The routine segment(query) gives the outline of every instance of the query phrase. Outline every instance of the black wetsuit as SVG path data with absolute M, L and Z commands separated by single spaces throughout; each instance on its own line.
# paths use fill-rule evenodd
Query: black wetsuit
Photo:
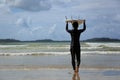
M 66 30 L 69 34 L 70 32 L 71 38 L 71 44 L 70 48 L 72 63 L 73 69 L 74 71 L 76 66 L 75 59 L 77 59 L 77 66 L 79 67 L 81 60 L 81 54 L 80 43 L 79 39 L 82 32 L 86 30 L 86 26 L 84 22 L 83 27 L 83 29 L 77 30 L 79 29 L 68 30 L 68 24 L 66 24 Z

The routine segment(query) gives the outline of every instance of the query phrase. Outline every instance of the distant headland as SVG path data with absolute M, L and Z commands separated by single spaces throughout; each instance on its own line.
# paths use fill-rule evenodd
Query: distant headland
M 49 39 L 35 40 L 28 41 L 24 41 L 13 39 L 0 39 L 0 43 L 5 42 L 70 42 L 65 40 L 60 41 Z M 82 40 L 82 42 L 120 42 L 120 39 L 116 39 L 106 38 L 90 38 L 92 39 Z
M 93 39 L 82 40 L 85 42 L 120 42 L 120 39 L 116 39 L 106 38 L 91 38 Z

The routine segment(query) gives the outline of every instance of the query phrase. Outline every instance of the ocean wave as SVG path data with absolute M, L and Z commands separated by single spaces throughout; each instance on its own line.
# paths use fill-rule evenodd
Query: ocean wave
M 47 55 L 68 55 L 71 53 L 69 52 L 24 52 L 26 53 L 22 52 L 20 53 L 0 53 L 0 56 L 25 56 L 30 55 L 34 56 Z M 120 51 L 82 51 L 81 54 L 84 55 L 94 55 L 107 54 L 120 54 Z
M 8 48 L 19 47 L 23 47 L 28 45 L 0 45 L 0 48 Z
M 120 43 L 92 43 L 86 42 L 86 44 L 87 44 L 91 47 L 97 47 L 101 45 L 107 46 L 110 47 L 120 47 Z

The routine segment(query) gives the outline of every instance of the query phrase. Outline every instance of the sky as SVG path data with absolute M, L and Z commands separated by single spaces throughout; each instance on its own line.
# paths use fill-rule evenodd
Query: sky
M 26 40 L 35 40 L 44 39 L 63 40 L 70 40 L 70 35 L 65 31 L 66 22 L 65 15 L 70 20 L 72 15 L 72 19 L 85 19 L 86 21 L 86 27 L 87 27 L 86 31 L 81 34 L 81 40 L 83 40 L 98 37 L 96 38 L 105 37 L 119 39 L 120 39 L 120 0 L 0 0 L 0 39 L 6 39 L 11 38 L 9 39 Z M 69 25 L 69 29 L 72 29 L 72 27 L 70 23 Z M 81 28 L 84 26 L 80 25 L 79 28 Z

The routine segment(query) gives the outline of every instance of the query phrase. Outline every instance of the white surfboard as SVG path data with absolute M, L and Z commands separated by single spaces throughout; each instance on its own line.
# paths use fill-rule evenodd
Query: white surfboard
M 66 22 L 73 23 L 74 22 L 78 22 L 79 25 L 83 23 L 85 21 L 83 20 L 77 19 L 79 20 L 66 20 Z

